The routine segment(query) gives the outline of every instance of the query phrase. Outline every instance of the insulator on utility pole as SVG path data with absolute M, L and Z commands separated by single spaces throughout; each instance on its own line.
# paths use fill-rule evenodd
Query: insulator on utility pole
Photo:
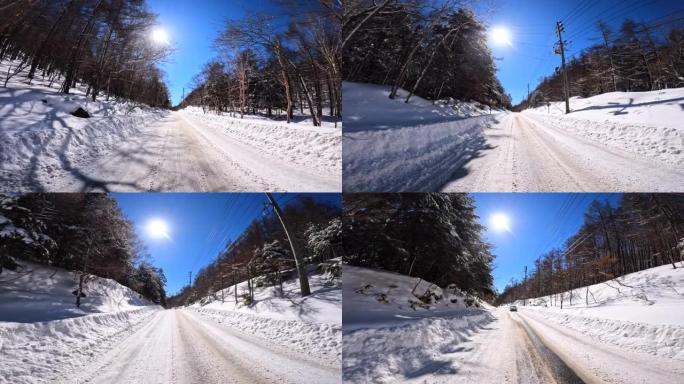
M 300 255 L 296 250 L 284 220 L 281 209 L 276 201 L 270 193 L 265 193 L 277 216 L 281 223 L 290 246 L 296 264 L 300 285 L 301 296 L 304 297 L 310 295 L 310 288 L 304 262 Z
M 569 103 L 569 86 L 567 76 L 566 66 L 565 64 L 566 62 L 564 54 L 565 46 L 564 42 L 562 38 L 562 34 L 565 30 L 563 25 L 561 21 L 556 22 L 556 32 L 557 32 L 559 48 L 556 53 L 561 55 L 562 62 L 561 63 L 561 67 L 563 78 L 564 89 L 565 105 L 566 109 L 565 113 L 567 114 L 570 112 Z

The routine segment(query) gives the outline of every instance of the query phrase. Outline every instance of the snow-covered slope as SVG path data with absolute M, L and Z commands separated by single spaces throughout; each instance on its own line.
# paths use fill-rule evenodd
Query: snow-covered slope
M 594 141 L 613 147 L 623 149 L 675 165 L 684 165 L 684 87 L 646 92 L 611 92 L 587 98 L 573 97 L 570 101 L 571 114 L 564 115 L 564 102 L 554 102 L 548 106 L 543 106 L 525 111 L 526 115 Z
M 343 188 L 347 191 L 420 191 L 437 189 L 449 180 L 464 162 L 476 153 L 484 141 L 482 130 L 497 120 L 495 116 L 503 111 L 494 110 L 490 113 L 489 108 L 474 102 L 439 101 L 434 103 L 414 95 L 408 104 L 403 101 L 408 92 L 401 88 L 396 99 L 389 99 L 389 86 L 344 82 L 342 86 L 345 111 L 343 129 Z
M 15 271 L 4 270 L 0 276 L 0 321 L 24 323 L 55 320 L 76 317 L 98 313 L 111 313 L 139 309 L 153 304 L 135 292 L 113 280 L 90 276 L 86 278 L 84 285 L 84 294 L 79 309 L 75 305 L 76 296 L 72 292 L 78 288 L 79 273 L 23 261 L 19 261 L 22 268 Z
M 137 133 L 142 125 L 163 118 L 167 112 L 122 100 L 112 99 L 105 101 L 106 95 L 101 95 L 95 103 L 85 96 L 84 88 L 80 85 L 73 89 L 71 95 L 59 94 L 60 78 L 51 83 L 37 75 L 31 85 L 26 84 L 26 70 L 9 80 L 7 87 L 0 87 L 0 190 L 15 192 L 23 189 L 50 189 L 50 180 L 66 169 L 88 164 L 95 158 L 115 149 L 122 140 Z M 80 118 L 69 114 L 79 106 L 89 112 L 91 118 Z M 6 74 L 9 66 L 15 67 L 19 62 L 1 61 L 0 74 Z M 35 180 L 44 180 L 47 185 L 37 188 Z M 4 76 L 0 75 L 0 81 L 4 82 Z
M 341 143 L 342 133 L 340 129 L 334 127 L 334 123 L 326 122 L 320 127 L 313 127 L 309 120 L 302 120 L 297 123 L 288 124 L 267 119 L 261 116 L 247 115 L 242 119 L 238 116 L 220 115 L 213 113 L 204 113 L 200 107 L 187 107 L 182 110 L 186 115 L 208 127 L 219 130 L 224 134 L 232 139 L 258 149 L 266 154 L 275 156 L 285 161 L 312 168 L 324 174 L 341 175 Z
M 592 286 L 577 289 L 563 293 L 563 309 L 560 308 L 560 294 L 553 301 L 549 296 L 529 300 L 526 307 L 520 307 L 526 315 L 542 317 L 592 337 L 599 341 L 610 343 L 631 350 L 680 360 L 684 360 L 684 267 L 677 263 L 681 267 L 673 270 L 672 265 L 665 265 L 630 274 Z M 570 301 L 571 294 L 573 298 L 571 306 Z
M 129 289 L 109 279 L 93 278 L 89 280 L 85 290 L 86 295 L 80 308 L 75 308 L 75 296 L 71 293 L 77 286 L 78 278 L 71 272 L 21 261 L 24 268 L 15 272 L 4 270 L 0 277 L 0 383 L 34 383 L 53 382 L 72 370 L 82 366 L 85 362 L 116 344 L 121 338 L 135 331 L 161 307 L 151 304 Z
M 267 339 L 330 363 L 339 364 L 341 355 L 342 297 L 341 282 L 339 278 L 332 278 L 326 274 L 310 270 L 309 282 L 312 294 L 303 298 L 299 296 L 299 282 L 295 274 L 283 283 L 283 294 L 278 287 L 259 287 L 255 288 L 253 305 L 245 305 L 240 295 L 247 292 L 247 282 L 238 283 L 238 303 L 234 298 L 234 286 L 222 290 L 200 300 L 188 308 L 231 328 Z
M 409 377 L 425 367 L 429 367 L 434 358 L 456 348 L 469 335 L 494 320 L 488 305 L 465 295 L 455 288 L 441 289 L 428 282 L 394 273 L 349 266 L 343 268 L 344 289 L 343 328 L 343 378 L 345 382 L 396 382 L 397 377 Z M 466 300 L 473 304 L 466 306 Z

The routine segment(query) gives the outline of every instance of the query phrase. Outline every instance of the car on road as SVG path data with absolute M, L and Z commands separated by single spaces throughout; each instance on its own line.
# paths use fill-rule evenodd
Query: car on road
M 511 305 L 509 308 L 509 310 L 513 312 L 517 312 L 517 306 L 515 305 Z

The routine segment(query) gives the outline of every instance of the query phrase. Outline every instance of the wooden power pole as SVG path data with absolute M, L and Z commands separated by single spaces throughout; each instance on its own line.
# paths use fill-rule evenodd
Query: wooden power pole
M 565 30 L 563 25 L 561 21 L 556 22 L 556 30 L 559 42 L 559 46 L 555 53 L 560 54 L 562 59 L 561 66 L 564 87 L 565 107 L 566 111 L 565 112 L 567 115 L 570 111 L 569 106 L 569 86 L 567 76 L 564 52 L 565 47 L 564 42 L 562 38 L 562 34 Z
M 276 214 L 282 225 L 288 241 L 296 264 L 300 285 L 301 296 L 304 297 L 310 295 L 310 288 L 308 278 L 303 260 L 300 254 L 296 252 L 294 244 L 284 221 L 281 209 L 276 201 L 270 193 L 265 193 Z
M 525 278 L 524 279 L 524 295 L 525 295 L 523 299 L 523 306 L 526 306 L 526 298 L 528 294 L 528 290 L 526 282 L 527 282 L 527 266 L 525 266 L 524 269 Z

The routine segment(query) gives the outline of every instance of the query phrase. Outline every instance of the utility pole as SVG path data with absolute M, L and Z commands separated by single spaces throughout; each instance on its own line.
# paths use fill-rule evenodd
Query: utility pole
M 530 103 L 530 98 L 529 83 L 527 83 L 527 97 L 528 107 Z
M 565 30 L 563 25 L 561 21 L 556 22 L 556 30 L 558 38 L 559 48 L 554 52 L 561 55 L 562 63 L 561 67 L 563 79 L 566 114 L 570 113 L 569 102 L 569 87 L 565 63 L 564 48 L 564 42 L 562 38 L 562 34 Z
M 188 287 L 191 287 L 192 283 L 192 271 L 189 271 L 189 274 Z
M 525 278 L 524 279 L 524 285 L 525 289 L 523 302 L 523 306 L 526 306 L 526 297 L 528 294 L 527 283 L 526 285 L 527 277 L 527 266 L 525 266 L 524 269 Z
M 300 255 L 296 252 L 295 247 L 285 223 L 281 210 L 278 204 L 270 193 L 265 193 L 276 214 L 282 225 L 288 241 L 296 264 L 300 285 L 301 296 L 304 297 L 310 295 L 310 289 L 308 279 L 303 260 Z

